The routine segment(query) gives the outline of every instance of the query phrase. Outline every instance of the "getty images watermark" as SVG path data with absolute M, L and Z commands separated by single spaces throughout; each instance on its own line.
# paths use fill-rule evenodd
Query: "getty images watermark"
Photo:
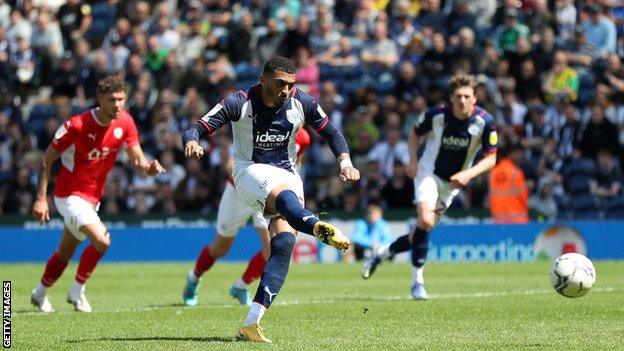
M 2 344 L 4 348 L 10 348 L 11 346 L 11 290 L 11 281 L 3 281 L 3 285 L 2 290 L 3 291 L 2 298 L 3 305 L 2 312 L 2 321 L 3 340 Z

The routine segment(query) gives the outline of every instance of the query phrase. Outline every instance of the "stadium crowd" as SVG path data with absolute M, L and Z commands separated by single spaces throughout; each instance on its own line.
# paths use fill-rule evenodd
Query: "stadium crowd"
M 296 61 L 298 86 L 315 97 L 334 123 L 344 133 L 363 179 L 356 185 L 339 182 L 334 157 L 315 133 L 303 167 L 308 209 L 362 212 L 369 203 L 380 203 L 385 208 L 412 208 L 413 184 L 404 173 L 408 158 L 406 135 L 426 107 L 442 104 L 448 95 L 447 79 L 454 73 L 465 72 L 478 76 L 477 103 L 495 116 L 499 134 L 499 148 L 523 148 L 519 164 L 526 177 L 530 207 L 545 218 L 624 218 L 624 196 L 621 189 L 624 133 L 624 2 L 612 0 L 596 1 L 496 0 L 253 0 L 129 1 L 107 0 L 0 0 L 0 213 L 29 214 L 32 209 L 41 155 L 64 119 L 93 105 L 98 78 L 116 72 L 124 75 L 128 90 L 128 109 L 140 130 L 144 152 L 159 159 L 168 172 L 151 179 L 132 174 L 126 159 L 120 158 L 110 175 L 100 211 L 105 214 L 128 213 L 215 213 L 226 179 L 225 160 L 233 147 L 227 129 L 204 141 L 208 156 L 201 160 L 185 160 L 179 135 L 225 96 L 258 80 L 263 62 L 277 52 Z M 479 177 L 462 192 L 454 207 L 477 209 L 487 206 L 487 177 Z

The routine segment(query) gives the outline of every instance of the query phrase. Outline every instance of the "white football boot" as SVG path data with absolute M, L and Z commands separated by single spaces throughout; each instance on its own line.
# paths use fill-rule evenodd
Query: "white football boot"
M 71 287 L 67 296 L 67 302 L 73 305 L 75 310 L 76 311 L 88 313 L 92 312 L 92 308 L 86 297 L 85 292 L 85 286 L 82 284 L 78 284 L 74 282 Z
M 54 310 L 47 295 L 45 290 L 35 288 L 32 292 L 31 297 L 31 301 L 32 305 L 38 308 L 41 312 L 45 313 L 49 313 L 54 312 Z

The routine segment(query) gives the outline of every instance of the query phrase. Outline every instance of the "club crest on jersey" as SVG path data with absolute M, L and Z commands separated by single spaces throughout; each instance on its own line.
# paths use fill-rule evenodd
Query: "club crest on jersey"
M 303 121 L 303 118 L 299 111 L 294 109 L 291 109 L 286 111 L 287 120 L 291 123 L 293 124 L 297 124 L 299 122 Z
M 120 139 L 122 137 L 123 133 L 123 129 L 121 127 L 117 127 L 113 130 L 113 134 L 116 139 Z
M 475 136 L 479 134 L 479 127 L 476 125 L 473 124 L 468 127 L 468 133 L 473 136 Z
M 448 149 L 459 150 L 459 149 L 468 147 L 469 143 L 469 138 L 465 138 L 457 137 L 450 135 L 451 136 L 443 137 L 442 142 L 443 146 Z

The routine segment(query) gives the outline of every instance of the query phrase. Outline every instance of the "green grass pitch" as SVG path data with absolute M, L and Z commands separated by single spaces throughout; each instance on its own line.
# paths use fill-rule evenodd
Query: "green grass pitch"
M 284 288 L 262 322 L 266 335 L 274 341 L 270 346 L 240 342 L 233 337 L 247 312 L 247 307 L 239 306 L 227 294 L 230 284 L 243 272 L 243 264 L 218 264 L 203 278 L 199 306 L 190 308 L 181 305 L 181 293 L 189 263 L 121 264 L 103 262 L 98 268 L 87 285 L 87 295 L 94 309 L 92 314 L 77 314 L 64 300 L 77 266 L 70 265 L 61 279 L 49 292 L 56 313 L 46 315 L 36 312 L 29 302 L 30 292 L 42 273 L 43 264 L 0 265 L 0 278 L 12 281 L 12 349 L 23 350 L 342 350 L 621 350 L 624 344 L 624 262 L 595 262 L 598 282 L 589 294 L 577 300 L 558 296 L 550 286 L 548 278 L 549 263 L 517 264 L 428 264 L 425 273 L 430 301 L 412 301 L 409 294 L 411 267 L 406 264 L 384 264 L 369 281 L 359 278 L 360 266 L 355 264 L 309 265 L 292 265 Z

